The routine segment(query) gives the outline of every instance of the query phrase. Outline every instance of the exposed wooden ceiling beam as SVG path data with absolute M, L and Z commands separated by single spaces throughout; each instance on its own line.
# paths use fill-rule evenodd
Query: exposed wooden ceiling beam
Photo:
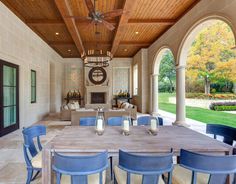
M 55 3 L 67 27 L 67 28 L 71 35 L 73 40 L 74 41 L 77 48 L 80 54 L 82 55 L 86 54 L 82 41 L 82 40 L 79 33 L 76 23 L 74 19 L 71 19 L 65 18 L 72 15 L 72 12 L 70 8 L 67 0 L 55 0 Z
M 119 44 L 122 38 L 123 34 L 125 30 L 125 26 L 126 26 L 130 17 L 131 13 L 135 6 L 137 2 L 137 0 L 125 0 L 124 2 L 123 11 L 127 13 L 122 14 L 120 18 L 119 22 L 114 38 L 112 45 L 111 53 L 114 55 L 119 46 Z
M 63 25 L 65 24 L 63 20 L 46 19 L 45 19 L 29 19 L 25 21 L 26 23 L 26 24 L 34 26 L 35 25 Z
M 130 24 L 146 24 L 144 25 L 149 24 L 153 24 L 151 25 L 155 24 L 159 24 L 172 25 L 176 23 L 176 20 L 174 19 L 131 19 L 127 22 Z

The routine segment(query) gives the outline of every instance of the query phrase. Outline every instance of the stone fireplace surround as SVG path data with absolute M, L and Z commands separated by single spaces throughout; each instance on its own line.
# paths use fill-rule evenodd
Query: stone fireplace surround
M 109 102 L 110 97 L 109 86 L 98 86 L 95 85 L 91 86 L 86 86 L 86 101 L 85 108 L 98 108 L 96 107 L 110 108 L 111 104 Z M 105 93 L 105 103 L 91 103 L 91 94 L 94 93 Z

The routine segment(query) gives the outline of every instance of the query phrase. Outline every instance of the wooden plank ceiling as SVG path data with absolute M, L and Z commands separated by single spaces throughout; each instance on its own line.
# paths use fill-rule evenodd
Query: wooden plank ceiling
M 100 24 L 95 29 L 95 25 L 87 22 L 89 21 L 83 21 L 70 17 L 84 16 L 84 17 L 88 16 L 88 10 L 85 3 L 85 0 L 0 0 L 10 9 L 23 21 L 45 41 L 57 52 L 64 58 L 75 57 L 75 58 L 80 57 L 83 52 L 85 53 L 90 49 L 101 49 L 104 51 L 111 51 L 115 57 L 132 57 L 142 48 L 146 48 L 156 40 L 187 12 L 201 0 L 131 0 L 95 0 L 96 10 L 103 13 L 117 9 L 123 9 L 124 13 L 119 17 L 107 19 L 108 22 L 112 23 L 116 28 L 112 31 L 108 30 L 104 25 Z M 95 34 L 95 31 L 99 32 L 101 34 Z

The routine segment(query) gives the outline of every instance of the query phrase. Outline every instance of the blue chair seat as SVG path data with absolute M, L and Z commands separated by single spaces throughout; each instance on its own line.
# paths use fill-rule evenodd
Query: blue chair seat
M 84 184 L 88 182 L 88 184 L 104 184 L 106 178 L 105 173 L 108 166 L 108 162 L 107 160 L 108 156 L 107 152 L 100 153 L 96 155 L 82 156 L 72 156 L 62 155 L 55 152 L 54 155 L 54 162 L 52 167 L 55 172 L 56 172 L 56 176 L 57 184 L 71 183 L 72 184 L 80 184 L 78 183 Z
M 126 183 L 127 179 L 127 172 L 121 169 L 117 166 L 115 166 L 114 171 L 116 178 L 116 182 L 119 184 L 126 184 L 127 182 Z M 130 182 L 131 180 L 130 184 L 142 184 L 142 182 L 143 176 L 141 175 L 135 174 L 131 174 L 131 178 Z M 159 180 L 158 184 L 165 184 L 162 178 L 160 177 L 159 176 Z
M 175 165 L 173 172 L 173 176 L 172 181 L 173 184 L 191 184 L 192 176 L 192 172 L 189 170 L 182 167 L 178 165 Z M 209 176 L 209 174 L 198 173 L 197 178 L 197 184 L 208 184 Z
M 42 151 L 38 152 L 36 156 L 31 159 L 32 166 L 35 168 L 40 168 L 41 170 L 42 166 L 42 152 L 40 152 Z
M 152 155 L 154 156 L 142 155 L 130 154 L 130 153 L 120 150 L 119 153 L 119 165 L 114 169 L 115 177 L 115 184 L 164 184 L 164 181 L 163 181 L 161 176 L 166 173 L 168 173 L 167 182 L 168 184 L 172 184 L 172 180 L 173 160 L 173 150 L 172 152 L 165 155 Z
M 196 153 L 181 149 L 180 154 L 180 166 L 175 167 L 174 171 L 173 172 L 173 184 L 180 184 L 178 183 L 185 184 L 220 184 L 225 184 L 227 179 L 227 176 L 236 172 L 236 156 L 214 156 Z
M 99 184 L 99 174 L 92 174 L 88 176 L 88 184 Z M 68 175 L 62 175 L 61 180 L 61 184 L 71 184 L 71 177 Z M 104 171 L 103 174 L 103 183 L 101 184 L 105 184 L 106 178 L 106 171 Z

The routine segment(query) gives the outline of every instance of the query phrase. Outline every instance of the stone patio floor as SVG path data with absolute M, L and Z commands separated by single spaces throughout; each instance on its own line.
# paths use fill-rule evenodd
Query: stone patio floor
M 21 184 L 25 183 L 26 177 L 26 169 L 24 160 L 22 147 L 23 141 L 22 137 L 21 130 L 18 130 L 14 132 L 0 138 L 0 184 Z M 47 135 L 41 139 L 44 146 L 48 142 L 63 129 L 66 125 L 70 125 L 70 122 L 60 121 L 59 122 L 58 115 L 51 116 L 37 123 L 41 124 L 45 124 L 47 127 Z M 192 126 L 188 127 L 203 134 L 204 135 L 206 126 L 203 123 L 188 119 L 187 118 L 187 123 Z M 162 111 L 159 112 L 164 119 L 164 125 L 171 125 L 175 120 L 175 115 L 173 114 Z M 37 184 L 41 183 L 40 175 L 37 180 L 31 183 Z M 108 179 L 106 183 L 112 183 Z M 139 116 L 143 114 L 139 114 Z

